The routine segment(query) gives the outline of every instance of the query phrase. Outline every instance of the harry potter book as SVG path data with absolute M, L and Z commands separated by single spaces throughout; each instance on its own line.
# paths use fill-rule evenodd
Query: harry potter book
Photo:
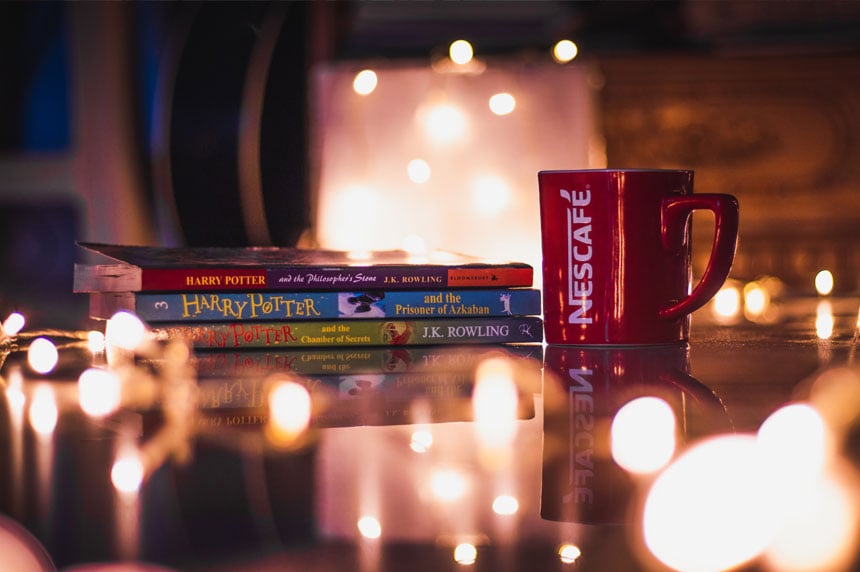
M 219 322 L 196 324 L 161 324 L 152 331 L 163 339 L 184 339 L 195 348 L 210 349 L 350 346 L 384 346 L 464 344 L 533 343 L 542 342 L 542 319 L 536 316 L 498 318 L 460 318 L 405 320 L 358 320 L 247 322 Z
M 131 311 L 146 322 L 196 322 L 234 320 L 238 321 L 347 319 L 503 316 L 524 315 L 539 315 L 541 311 L 540 291 L 534 289 L 460 289 L 425 291 L 402 290 L 398 291 L 294 292 L 255 291 L 251 292 L 191 292 L 183 293 L 107 292 L 90 294 L 90 318 L 107 319 L 120 310 Z
M 81 242 L 79 246 L 107 260 L 104 264 L 75 264 L 73 290 L 79 293 L 160 291 L 164 292 L 277 290 L 282 291 L 335 290 L 396 290 L 472 288 L 530 287 L 533 280 L 533 268 L 526 263 L 489 261 L 460 254 L 440 252 L 418 257 L 403 251 L 378 251 L 356 254 L 341 251 L 282 247 L 208 247 L 198 248 L 113 245 Z

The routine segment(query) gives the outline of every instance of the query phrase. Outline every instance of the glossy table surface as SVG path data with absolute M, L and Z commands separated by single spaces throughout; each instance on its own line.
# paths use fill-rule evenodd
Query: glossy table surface
M 782 570 L 812 554 L 808 569 L 848 569 L 857 545 L 847 541 L 838 552 L 833 539 L 858 537 L 857 467 L 860 385 L 855 357 L 859 298 L 797 299 L 783 303 L 782 314 L 764 325 L 740 318 L 720 323 L 702 311 L 694 316 L 689 345 L 630 348 L 536 347 L 511 353 L 495 348 L 435 348 L 408 366 L 387 361 L 384 370 L 327 371 L 296 368 L 288 377 L 284 357 L 196 355 L 190 375 L 178 365 L 171 375 L 139 359 L 137 369 L 161 371 L 157 398 L 143 398 L 148 382 L 140 381 L 133 399 L 124 393 L 124 407 L 105 416 L 81 412 L 77 377 L 94 359 L 83 349 L 62 350 L 56 372 L 41 377 L 28 369 L 21 351 L 8 356 L 2 370 L 7 399 L 0 401 L 0 545 L 0 564 L 29 545 L 44 548 L 46 569 L 84 569 L 97 563 L 138 561 L 172 570 L 624 570 L 719 569 Z M 294 429 L 275 426 L 267 397 L 275 372 L 309 391 L 310 425 Z M 112 472 L 128 450 L 145 459 L 143 484 L 122 493 Z M 40 432 L 28 415 L 42 387 L 50 387 L 58 415 L 54 426 Z M 186 398 L 170 375 L 192 381 L 195 408 L 176 408 Z M 26 403 L 15 402 L 8 388 L 21 386 Z M 785 524 L 816 521 L 816 527 Z M 838 553 L 839 564 L 825 564 Z

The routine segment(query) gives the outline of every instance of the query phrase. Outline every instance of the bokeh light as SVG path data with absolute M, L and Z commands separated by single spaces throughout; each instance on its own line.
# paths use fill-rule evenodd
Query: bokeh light
M 493 448 L 503 447 L 509 444 L 515 435 L 518 404 L 518 394 L 513 369 L 509 361 L 501 358 L 490 358 L 480 363 L 475 374 L 475 384 L 472 396 L 472 405 L 476 430 L 480 444 Z
M 2 324 L 2 333 L 9 336 L 17 335 L 24 326 L 26 321 L 24 316 L 21 313 L 13 312 L 6 319 Z
M 513 194 L 507 182 L 500 177 L 492 174 L 484 174 L 476 177 L 472 182 L 471 188 L 472 200 L 472 205 L 475 212 L 481 216 L 488 217 L 496 216 L 507 208 L 511 203 Z
M 502 116 L 512 113 L 516 107 L 516 100 L 512 94 L 504 92 L 500 92 L 490 97 L 489 102 L 489 107 L 492 113 Z
M 514 515 L 519 509 L 519 501 L 512 495 L 504 494 L 496 497 L 491 505 L 494 512 L 499 515 Z
M 51 372 L 58 363 L 59 355 L 58 351 L 54 343 L 50 340 L 43 337 L 39 337 L 32 341 L 28 349 L 27 357 L 30 367 L 35 371 L 39 373 L 44 374 Z
M 611 424 L 611 453 L 615 462 L 628 471 L 639 474 L 651 473 L 664 467 L 671 459 L 674 454 L 676 445 L 676 419 L 672 408 L 662 399 L 655 397 L 642 397 L 631 400 L 618 410 Z
M 581 550 L 576 544 L 566 543 L 559 547 L 557 552 L 560 560 L 563 564 L 571 564 L 577 561 L 582 554 Z
M 124 493 L 134 493 L 139 490 L 144 478 L 144 468 L 140 458 L 135 452 L 126 452 L 117 458 L 113 465 L 111 472 L 111 481 L 117 491 Z
M 458 564 L 465 565 L 471 565 L 475 563 L 477 559 L 477 548 L 472 543 L 461 543 L 454 548 L 454 559 Z
M 468 488 L 467 481 L 463 474 L 458 471 L 451 469 L 439 469 L 434 471 L 431 477 L 431 488 L 434 495 L 437 499 L 444 501 L 453 501 L 462 498 L 465 494 Z
M 377 539 L 381 537 L 382 531 L 381 524 L 378 519 L 372 516 L 365 515 L 358 520 L 357 525 L 359 532 L 364 538 L 371 539 Z
M 834 279 L 833 275 L 830 271 L 825 269 L 818 272 L 815 277 L 814 284 L 817 292 L 821 295 L 827 295 L 832 292 L 834 285 Z
M 28 418 L 30 424 L 34 431 L 40 435 L 45 436 L 51 435 L 57 426 L 59 415 L 58 408 L 54 392 L 50 387 L 44 386 L 39 386 L 34 391 L 29 409 Z
M 738 434 L 712 438 L 701 442 L 689 449 L 657 477 L 647 495 L 642 521 L 645 544 L 660 561 L 677 570 L 716 571 L 730 569 L 756 558 L 763 552 L 775 531 L 779 516 L 780 498 L 773 493 L 772 474 L 765 470 L 761 460 L 760 450 L 755 436 Z
M 407 173 L 410 180 L 415 183 L 420 184 L 428 182 L 431 176 L 431 168 L 427 161 L 417 158 L 410 161 L 407 166 Z
M 410 443 L 410 448 L 417 453 L 425 453 L 430 450 L 433 443 L 433 436 L 429 431 L 423 430 L 419 430 L 412 433 Z
M 103 417 L 117 410 L 121 401 L 121 385 L 117 376 L 112 372 L 104 369 L 94 368 L 87 368 L 78 378 L 78 391 L 79 405 L 84 412 L 93 417 Z
M 365 69 L 357 73 L 353 81 L 353 90 L 360 95 L 368 95 L 375 91 L 378 84 L 378 76 L 373 70 Z
M 781 483 L 790 489 L 800 486 L 805 486 L 805 482 L 822 471 L 832 445 L 825 423 L 818 411 L 807 403 L 793 403 L 782 407 L 769 416 L 760 426 L 757 437 L 764 459 L 770 468 L 783 476 L 775 486 Z
M 554 46 L 552 52 L 554 60 L 559 63 L 568 63 L 577 57 L 578 53 L 578 46 L 572 41 L 568 39 L 564 39 L 557 42 Z
M 133 350 L 139 347 L 145 339 L 146 335 L 146 328 L 142 321 L 135 315 L 129 312 L 122 311 L 114 314 L 106 323 L 105 332 L 106 343 L 127 350 Z
M 311 397 L 306 387 L 299 383 L 291 381 L 280 381 L 275 383 L 269 395 L 269 427 L 275 438 L 289 439 L 293 438 L 305 431 L 309 426 L 311 415 Z
M 464 139 L 467 132 L 467 118 L 460 109 L 452 105 L 446 104 L 438 104 L 431 107 L 424 116 L 424 128 L 429 140 L 433 143 L 440 145 L 453 143 Z
M 732 285 L 726 285 L 717 292 L 712 302 L 712 309 L 713 313 L 718 319 L 729 320 L 737 317 L 740 312 L 741 306 L 741 296 L 738 288 Z
M 462 65 L 468 63 L 473 60 L 474 51 L 471 43 L 462 39 L 453 41 L 449 46 L 449 57 L 454 63 Z
M 832 337 L 833 333 L 835 320 L 834 317 L 831 302 L 823 300 L 817 304 L 815 323 L 816 334 L 819 339 L 828 339 Z
M 858 509 L 856 492 L 858 485 L 856 481 L 841 482 L 823 473 L 816 481 L 806 483 L 804 487 L 795 490 L 790 503 L 785 503 L 779 531 L 771 541 L 765 553 L 765 561 L 770 569 L 781 572 L 801 572 L 851 570 L 851 562 L 857 546 L 858 531 Z

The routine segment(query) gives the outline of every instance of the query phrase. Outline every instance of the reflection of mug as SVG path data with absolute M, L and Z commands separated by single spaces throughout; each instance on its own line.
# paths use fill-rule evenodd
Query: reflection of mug
M 539 182 L 543 263 L 544 326 L 546 341 L 551 344 L 649 344 L 685 341 L 688 337 L 690 313 L 705 304 L 719 290 L 731 269 L 738 232 L 738 204 L 734 196 L 722 194 L 693 194 L 693 172 L 665 170 L 589 170 L 585 171 L 543 171 L 538 174 Z M 690 214 L 697 209 L 713 211 L 715 218 L 715 236 L 709 261 L 699 283 L 691 290 L 691 239 Z
M 612 459 L 610 428 L 614 416 L 623 405 L 638 397 L 651 396 L 663 399 L 674 410 L 682 438 L 691 439 L 732 429 L 721 401 L 707 388 L 689 375 L 687 345 L 676 346 L 599 348 L 548 346 L 545 351 L 543 404 L 544 420 L 541 515 L 544 519 L 586 524 L 621 523 L 627 521 L 634 482 L 630 475 Z

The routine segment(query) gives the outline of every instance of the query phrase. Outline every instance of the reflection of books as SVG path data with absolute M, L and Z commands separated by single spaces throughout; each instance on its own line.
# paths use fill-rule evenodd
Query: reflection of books
M 134 311 L 141 319 L 150 322 L 180 321 L 269 320 L 295 320 L 395 318 L 459 317 L 522 315 L 537 315 L 541 312 L 539 291 L 534 289 L 471 289 L 419 291 L 406 290 L 394 291 L 300 292 L 272 292 L 266 291 L 232 292 L 144 293 L 129 292 L 117 293 L 90 293 L 90 317 L 107 319 L 120 310 Z
M 285 374 L 289 373 L 307 375 L 405 372 L 431 368 L 436 371 L 454 371 L 472 367 L 488 357 L 506 357 L 517 361 L 521 359 L 532 360 L 539 365 L 543 360 L 543 347 L 539 344 L 507 344 L 502 346 L 472 346 L 454 349 L 449 346 L 403 346 L 339 348 L 265 349 L 246 349 L 223 351 L 214 350 L 197 353 L 193 359 L 196 371 L 201 378 L 217 376 L 250 378 L 261 377 L 276 373 Z
M 152 330 L 162 339 L 184 339 L 196 348 L 221 349 L 264 347 L 295 347 L 421 345 L 523 343 L 542 342 L 542 319 L 536 316 L 484 318 L 401 320 L 349 320 L 315 321 L 241 322 L 194 324 L 162 324 Z
M 473 348 L 451 348 L 449 357 L 438 360 L 457 364 L 449 369 L 439 368 L 436 364 L 394 373 L 378 369 L 359 373 L 311 375 L 288 375 L 286 379 L 304 385 L 310 394 L 313 405 L 311 425 L 318 428 L 339 426 L 432 423 L 473 420 L 472 397 L 480 365 L 487 359 L 502 359 L 509 363 L 518 396 L 517 419 L 532 419 L 535 413 L 533 396 L 540 392 L 542 362 L 538 359 L 527 359 L 512 355 L 508 348 Z M 266 395 L 274 381 L 285 377 L 276 375 L 224 375 L 219 372 L 210 376 L 201 373 L 199 380 L 199 412 L 197 422 L 202 429 L 252 428 L 265 425 L 269 414 Z
M 79 243 L 81 247 L 112 260 L 108 264 L 75 264 L 73 290 L 77 292 L 196 291 L 240 291 L 263 290 L 299 291 L 318 290 L 381 290 L 532 286 L 533 268 L 528 264 L 516 262 L 495 262 L 453 253 L 439 253 L 418 257 L 402 251 L 377 251 L 356 256 L 340 251 L 302 249 L 285 247 L 208 247 L 200 248 L 131 246 Z

